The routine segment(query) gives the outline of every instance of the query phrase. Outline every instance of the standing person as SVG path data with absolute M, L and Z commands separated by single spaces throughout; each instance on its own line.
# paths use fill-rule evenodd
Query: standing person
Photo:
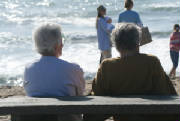
M 83 77 L 83 71 L 80 67 L 80 66 L 66 61 L 58 58 L 61 56 L 62 52 L 62 46 L 63 48 L 61 29 L 59 25 L 57 24 L 49 24 L 49 23 L 43 25 L 36 29 L 36 30 L 34 34 L 34 38 L 35 44 L 37 51 L 41 56 L 40 58 L 26 66 L 24 73 L 24 88 L 26 92 L 27 95 L 31 97 L 50 97 L 71 96 L 82 96 L 85 88 L 85 81 Z M 82 119 L 81 115 L 77 115 L 69 114 L 68 115 L 64 115 L 56 116 L 54 121 L 58 120 L 59 121 L 81 121 Z M 29 121 L 36 120 L 38 120 L 34 117 L 30 117 Z M 38 119 L 40 120 L 45 120 L 43 119 Z M 51 118 L 50 121 L 52 121 Z
M 132 10 L 132 9 L 134 5 L 133 0 L 125 0 L 125 6 L 124 4 L 125 10 L 126 11 L 124 11 L 121 13 L 120 13 L 118 21 L 118 23 L 123 23 L 121 22 L 128 23 L 133 23 L 141 27 L 143 27 L 143 24 L 138 13 Z
M 98 47 L 101 52 L 100 64 L 104 59 L 109 58 L 111 58 L 112 57 L 111 52 L 111 43 L 109 34 L 110 30 L 109 32 L 108 27 L 107 18 L 105 17 L 106 13 L 106 8 L 104 6 L 100 5 L 97 9 L 97 14 L 98 12 L 96 23 L 97 34 L 98 40 Z
M 175 24 L 174 26 L 174 30 L 172 34 L 171 33 L 170 42 L 170 55 L 173 65 L 172 69 L 171 70 L 169 75 L 171 78 L 175 78 L 176 74 L 176 69 L 178 66 L 179 58 L 180 44 L 180 34 L 179 30 L 180 28 L 179 24 Z

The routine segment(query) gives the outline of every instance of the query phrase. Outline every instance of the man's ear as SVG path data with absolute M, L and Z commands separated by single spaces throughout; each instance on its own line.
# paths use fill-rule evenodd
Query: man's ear
M 63 55 L 62 54 L 62 51 L 63 45 L 62 42 L 58 47 L 59 56 Z
M 55 55 L 57 58 L 62 55 L 62 43 L 61 45 L 57 44 L 55 46 Z
M 55 47 L 55 52 L 56 52 L 58 48 L 58 44 L 56 44 Z

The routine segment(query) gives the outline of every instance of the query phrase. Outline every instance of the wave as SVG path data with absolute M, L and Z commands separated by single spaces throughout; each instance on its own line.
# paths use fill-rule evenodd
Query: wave
M 179 7 L 180 2 L 174 2 L 176 3 L 170 2 L 166 2 L 168 3 L 155 3 L 148 5 L 149 7 L 158 8 L 175 8 Z
M 171 32 L 171 31 L 162 32 L 158 31 L 153 31 L 155 32 L 151 32 L 152 37 L 164 38 L 168 38 L 170 36 Z
M 24 37 L 11 34 L 13 33 L 7 32 L 1 32 L 0 35 L 0 47 L 4 47 L 2 46 L 6 47 L 9 46 L 7 47 L 11 46 L 12 47 L 20 45 L 18 44 L 25 45 L 23 44 L 27 45 L 31 45 L 32 41 L 31 37 L 30 36 L 28 37 Z
M 71 25 L 82 26 L 91 27 L 95 27 L 95 17 L 78 17 L 73 16 L 75 15 L 70 15 L 69 17 L 68 13 L 67 13 L 63 15 L 60 13 L 53 14 L 50 12 L 48 13 L 34 13 L 19 15 L 16 13 L 4 13 L 0 14 L 1 19 L 0 22 L 3 24 L 0 26 L 4 25 L 8 26 L 13 25 L 34 25 L 46 22 L 51 22 L 60 23 L 62 25 Z
M 13 76 L 7 75 L 0 75 L 0 87 L 1 85 L 5 86 L 3 85 L 12 86 L 20 86 L 18 85 L 22 86 L 23 84 L 23 75 L 17 75 Z M 84 75 L 84 79 L 87 80 L 92 80 L 95 76 L 96 73 L 94 72 L 95 73 L 89 72 L 85 72 Z
M 45 1 L 36 3 L 36 6 L 39 6 L 37 7 L 41 6 L 50 7 L 54 7 L 56 5 L 55 2 L 48 0 L 43 0 Z
M 56 5 L 57 4 L 53 1 L 51 0 L 34 0 L 36 1 L 32 0 L 25 1 L 23 0 L 24 1 L 20 0 L 11 0 L 11 2 L 10 2 L 6 0 L 1 0 L 0 4 L 0 8 L 4 8 L 11 9 L 20 8 L 18 7 L 28 8 L 33 6 L 34 7 L 52 7 Z
M 93 40 L 97 39 L 97 35 L 95 34 L 82 34 L 72 33 L 67 35 L 66 34 L 66 38 L 69 40 Z
M 176 3 L 170 2 L 165 3 L 167 2 L 163 3 L 155 3 L 147 5 L 148 4 L 143 5 L 143 8 L 149 9 L 153 11 L 163 11 L 161 10 L 166 11 L 179 11 L 180 7 L 178 6 L 180 6 L 180 2 L 174 2 Z
M 4 75 L 0 75 L 0 87 L 1 85 L 5 86 L 3 85 L 14 86 L 18 86 L 16 85 L 20 86 L 18 85 L 22 86 L 23 84 L 23 76 L 21 75 L 12 76 Z
M 0 35 L 0 46 L 1 50 L 3 48 L 17 47 L 20 45 L 27 47 L 25 46 L 31 46 L 33 45 L 33 41 L 31 36 L 23 36 L 13 35 L 12 33 L 8 32 L 1 32 Z M 82 43 L 80 42 L 84 43 L 88 42 L 95 43 L 93 42 L 97 41 L 97 37 L 96 33 L 88 33 L 90 34 L 82 33 L 66 33 L 64 34 L 65 38 L 65 42 L 66 41 L 77 43 Z
M 94 33 L 90 34 L 86 35 L 88 34 L 82 34 L 72 33 L 71 34 L 67 34 L 66 37 L 68 41 L 75 41 L 75 42 L 83 40 L 84 43 L 89 40 L 91 40 L 91 42 L 93 42 L 97 41 L 97 37 L 96 33 L 92 34 Z M 169 37 L 171 33 L 171 31 L 152 31 L 151 33 L 152 37 L 165 38 Z
M 19 44 L 28 46 L 26 45 L 32 46 L 33 42 L 32 38 L 31 36 L 27 37 L 25 37 L 14 35 L 10 33 L 3 32 L 1 33 L 0 34 L 0 48 L 11 46 L 12 47 L 18 46 Z M 97 36 L 95 32 L 93 33 L 89 33 L 88 35 L 85 31 L 84 33 L 67 33 L 63 34 L 65 35 L 65 41 L 70 42 L 79 43 L 83 42 L 82 43 L 90 42 L 91 43 L 97 42 Z M 164 38 L 166 38 L 170 36 L 171 32 L 172 31 L 167 31 L 163 32 L 159 31 L 152 31 L 151 34 L 153 37 Z
M 92 34 L 94 33 L 90 34 L 82 34 L 72 33 L 70 34 L 65 34 L 66 39 L 69 41 L 76 41 L 77 42 L 79 40 L 83 40 L 85 42 L 87 40 L 92 40 L 92 42 L 97 41 L 97 37 L 96 33 Z M 154 38 L 155 37 L 165 38 L 169 37 L 172 32 L 173 31 L 152 31 L 151 34 Z
M 0 35 L 0 43 L 6 45 L 13 45 L 24 44 L 28 44 L 28 45 L 32 44 L 32 37 L 30 36 L 21 36 L 15 35 L 10 32 L 1 32 Z M 66 39 L 71 41 L 72 40 L 76 41 L 77 40 L 97 40 L 97 36 L 95 31 L 88 33 L 85 31 L 82 33 L 64 33 Z M 151 32 L 152 36 L 165 37 L 170 36 L 171 32 L 172 31 L 153 31 Z

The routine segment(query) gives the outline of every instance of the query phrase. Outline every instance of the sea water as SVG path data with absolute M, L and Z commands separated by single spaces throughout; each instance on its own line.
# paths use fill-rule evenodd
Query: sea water
M 17 85 L 22 84 L 23 76 L 23 72 L 25 65 L 40 57 L 35 50 L 34 45 L 32 38 L 32 32 L 36 27 L 45 22 L 52 22 L 59 23 L 66 38 L 66 41 L 63 50 L 63 55 L 61 58 L 78 64 L 82 67 L 85 73 L 85 79 L 92 79 L 97 71 L 99 64 L 99 59 L 100 55 L 97 44 L 97 38 L 95 26 L 95 21 L 97 13 L 96 10 L 99 5 L 102 4 L 107 8 L 107 15 L 113 18 L 113 24 L 117 23 L 119 13 L 124 10 L 124 0 L 0 0 L 0 85 Z M 172 66 L 169 53 L 169 37 L 172 31 L 173 25 L 176 23 L 180 24 L 180 0 L 135 0 L 134 9 L 136 11 L 139 13 L 144 24 L 144 26 L 148 26 L 152 34 L 153 42 L 142 47 L 141 48 L 141 52 L 144 53 L 156 55 L 160 60 L 165 70 L 168 74 Z M 119 56 L 114 47 L 113 49 L 113 57 Z M 177 72 L 180 76 L 180 66 L 178 66 Z

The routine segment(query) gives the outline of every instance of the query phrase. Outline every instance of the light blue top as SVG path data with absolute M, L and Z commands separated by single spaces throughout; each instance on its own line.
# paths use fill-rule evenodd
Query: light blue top
M 111 31 L 116 27 L 112 24 L 108 23 L 107 25 L 107 29 L 109 32 L 113 32 Z
M 124 22 L 129 23 L 133 23 L 141 27 L 143 26 L 143 24 L 138 13 L 134 11 L 130 10 L 125 10 L 124 12 L 120 13 L 118 23 Z
M 24 87 L 26 92 L 28 96 L 37 97 L 49 97 L 68 96 L 79 96 L 83 95 L 83 93 L 85 86 L 85 82 L 83 78 L 83 72 L 81 68 L 78 65 L 70 63 L 52 56 L 42 56 L 41 58 L 34 62 L 30 64 L 25 68 L 24 77 Z
M 110 50 L 111 48 L 110 36 L 109 35 L 110 32 L 107 27 L 108 25 L 106 16 L 105 18 L 101 17 L 98 19 L 97 31 L 98 43 L 98 48 L 102 51 Z

